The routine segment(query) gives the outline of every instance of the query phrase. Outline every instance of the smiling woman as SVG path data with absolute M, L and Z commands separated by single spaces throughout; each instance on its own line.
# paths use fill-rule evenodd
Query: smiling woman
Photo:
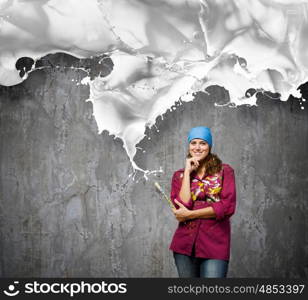
M 227 275 L 230 252 L 230 223 L 229 218 L 234 214 L 236 203 L 236 193 L 234 171 L 230 166 L 221 162 L 217 155 L 211 153 L 212 143 L 212 135 L 210 129 L 204 126 L 200 126 L 191 129 L 188 136 L 189 147 L 186 161 L 185 168 L 177 171 L 173 174 L 171 191 L 171 199 L 176 208 L 173 209 L 174 214 L 179 223 L 178 227 L 173 237 L 170 248 L 174 253 L 175 263 L 180 277 L 226 277 Z

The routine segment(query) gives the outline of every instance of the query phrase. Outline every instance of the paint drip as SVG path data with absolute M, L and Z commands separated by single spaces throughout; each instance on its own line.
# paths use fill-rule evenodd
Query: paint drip
M 93 105 L 93 114 L 97 123 L 99 133 L 107 130 L 110 134 L 122 139 L 126 150 L 134 169 L 149 173 L 135 164 L 134 159 L 137 150 L 136 146 L 145 136 L 145 129 L 154 125 L 157 117 L 162 115 L 178 101 L 193 101 L 195 92 L 204 90 L 211 85 L 223 86 L 229 92 L 230 100 L 229 105 L 256 105 L 256 92 L 263 92 L 267 91 L 280 94 L 279 100 L 285 101 L 292 95 L 300 99 L 302 110 L 306 100 L 298 87 L 307 82 L 308 58 L 308 0 L 159 0 L 153 1 L 129 0 L 69 0 L 65 1 L 57 0 L 0 0 L 0 84 L 8 86 L 15 85 L 25 80 L 30 72 L 34 71 L 38 60 L 48 54 L 63 52 L 81 59 L 102 57 L 112 59 L 113 69 L 106 77 L 99 74 L 86 76 L 79 84 L 89 84 L 90 90 L 89 100 Z M 102 63 L 102 59 L 97 59 L 98 64 Z

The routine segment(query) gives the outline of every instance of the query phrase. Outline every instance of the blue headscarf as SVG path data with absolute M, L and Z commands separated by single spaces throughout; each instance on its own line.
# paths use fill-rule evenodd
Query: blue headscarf
M 188 135 L 188 141 L 190 144 L 191 140 L 192 140 L 197 138 L 205 141 L 210 145 L 208 146 L 212 147 L 212 136 L 211 131 L 208 127 L 202 126 L 198 126 L 200 127 L 195 127 L 191 129 Z

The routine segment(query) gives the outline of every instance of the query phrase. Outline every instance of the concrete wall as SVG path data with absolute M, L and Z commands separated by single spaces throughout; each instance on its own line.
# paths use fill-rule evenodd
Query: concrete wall
M 308 277 L 307 213 L 308 173 L 308 109 L 301 110 L 296 101 L 283 102 L 276 100 L 260 99 L 257 107 L 215 107 L 214 102 L 223 103 L 227 102 L 227 92 L 218 87 L 210 88 L 211 96 L 201 93 L 193 103 L 185 103 L 157 120 L 157 128 L 147 129 L 147 137 L 139 145 L 145 152 L 138 150 L 135 160 L 140 167 L 153 170 L 162 167 L 164 174 L 150 176 L 146 182 L 141 173 L 135 174 L 134 180 L 129 176 L 133 171 L 121 141 L 105 133 L 98 135 L 96 123 L 92 115 L 92 104 L 83 100 L 88 98 L 89 90 L 87 86 L 77 86 L 71 79 L 81 79 L 84 72 L 63 68 L 32 72 L 28 79 L 17 87 L 0 87 L 0 156 L 1 162 L 0 201 L 0 275 L 16 277 L 176 277 L 172 254 L 168 248 L 177 223 L 166 204 L 155 189 L 153 182 L 157 180 L 169 194 L 172 171 L 182 168 L 186 151 L 185 141 L 188 130 L 193 126 L 203 124 L 212 128 L 214 139 L 214 152 L 235 169 L 237 182 L 237 212 L 232 218 L 232 251 L 228 277 Z

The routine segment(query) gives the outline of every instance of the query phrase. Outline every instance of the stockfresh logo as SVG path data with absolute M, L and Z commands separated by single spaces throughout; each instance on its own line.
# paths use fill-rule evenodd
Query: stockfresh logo
M 18 285 L 19 283 L 19 281 L 14 281 L 14 284 L 10 284 L 7 289 L 8 289 L 8 291 L 6 290 L 3 291 L 5 295 L 10 296 L 15 296 L 19 294 L 20 292 L 21 291 L 17 290 L 15 285 Z

